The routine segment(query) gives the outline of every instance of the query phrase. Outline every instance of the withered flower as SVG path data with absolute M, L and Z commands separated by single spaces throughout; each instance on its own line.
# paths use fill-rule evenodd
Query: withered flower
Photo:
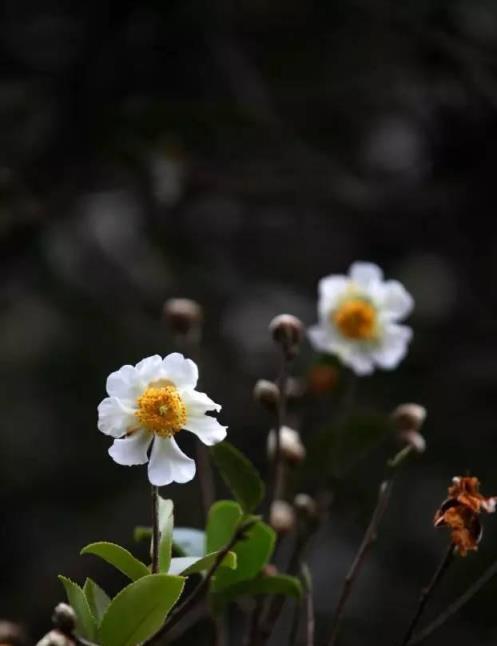
M 452 541 L 456 551 L 461 556 L 466 556 L 468 552 L 477 550 L 482 534 L 482 529 L 478 515 L 483 511 L 491 514 L 496 510 L 497 497 L 486 498 L 479 491 L 480 484 L 477 477 L 453 477 L 453 483 L 448 490 L 449 496 L 442 504 L 435 514 L 434 523 L 435 527 L 445 526 L 450 528 Z

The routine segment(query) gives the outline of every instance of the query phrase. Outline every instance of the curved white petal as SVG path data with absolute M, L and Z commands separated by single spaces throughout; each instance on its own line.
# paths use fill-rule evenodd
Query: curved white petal
M 147 452 L 153 437 L 151 434 L 144 430 L 139 430 L 124 438 L 114 440 L 112 446 L 108 449 L 108 453 L 117 464 L 128 466 L 143 464 L 148 461 L 148 457 Z
M 216 403 L 204 393 L 189 389 L 187 389 L 182 392 L 181 396 L 186 407 L 189 415 L 194 415 L 196 416 L 201 415 L 209 411 L 214 411 L 219 412 L 221 409 L 221 405 Z
M 315 350 L 323 352 L 331 352 L 330 345 L 330 336 L 325 328 L 321 325 L 315 325 L 308 328 L 307 334 L 311 343 Z
M 372 288 L 382 281 L 383 277 L 383 272 L 376 264 L 365 262 L 355 262 L 350 266 L 349 274 L 354 283 L 365 289 L 369 289 Z
M 350 368 L 359 376 L 365 376 L 374 373 L 374 364 L 372 356 L 366 351 L 356 350 L 358 351 L 351 352 L 342 356 L 341 359 L 344 364 Z
M 184 428 L 194 434 L 207 446 L 211 446 L 224 440 L 227 434 L 226 431 L 226 427 L 222 426 L 216 418 L 206 415 L 188 417 L 185 423 Z
M 173 482 L 184 483 L 193 479 L 196 470 L 196 466 L 194 460 L 190 459 L 181 451 L 173 438 L 162 438 L 155 436 L 153 444 L 151 454 L 148 466 L 148 473 L 149 481 L 155 486 L 164 486 Z
M 114 437 L 119 437 L 125 434 L 131 428 L 136 427 L 136 419 L 133 413 L 133 409 L 118 398 L 114 397 L 107 397 L 98 405 L 98 419 L 97 426 L 100 431 L 105 434 Z
M 159 355 L 153 355 L 145 358 L 136 364 L 135 368 L 140 384 L 141 389 L 149 385 L 148 384 L 161 378 L 162 357 Z
M 390 280 L 383 283 L 378 290 L 378 303 L 383 316 L 392 320 L 399 320 L 405 318 L 412 310 L 414 306 L 414 300 L 401 283 L 395 280 Z
M 406 355 L 409 342 L 412 337 L 412 331 L 409 327 L 395 324 L 391 324 L 385 327 L 380 346 L 372 354 L 375 363 L 384 369 L 394 369 Z
M 111 373 L 107 379 L 106 388 L 109 395 L 125 399 L 134 400 L 138 396 L 140 388 L 139 378 L 135 367 L 130 365 L 124 365 L 117 371 Z
M 321 279 L 318 284 L 318 291 L 320 298 L 333 303 L 345 292 L 350 282 L 349 278 L 341 275 L 330 275 Z
M 190 359 L 186 359 L 181 353 L 172 353 L 165 357 L 162 363 L 162 376 L 169 380 L 178 388 L 195 388 L 198 380 L 198 370 L 197 365 Z

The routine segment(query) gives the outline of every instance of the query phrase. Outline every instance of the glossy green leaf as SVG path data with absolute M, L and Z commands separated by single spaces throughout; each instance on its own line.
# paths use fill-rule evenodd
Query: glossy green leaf
M 168 572 L 171 559 L 173 536 L 174 519 L 173 512 L 174 507 L 172 501 L 163 499 L 159 497 L 159 529 L 160 533 L 159 552 L 159 572 Z
M 99 624 L 111 601 L 110 597 L 105 592 L 98 584 L 91 579 L 87 578 L 83 587 L 83 591 L 85 595 L 92 613 L 98 624 Z
M 246 513 L 250 513 L 254 511 L 262 500 L 265 494 L 265 486 L 258 472 L 249 460 L 236 448 L 228 442 L 225 441 L 214 446 L 210 447 L 210 453 L 222 477 L 238 502 Z
M 209 569 L 215 562 L 219 552 L 215 552 L 201 557 L 180 557 L 171 559 L 169 574 L 173 575 L 180 574 L 186 576 L 196 573 L 200 573 Z M 232 569 L 236 569 L 237 565 L 237 558 L 235 553 L 230 551 L 225 556 L 219 567 L 226 567 Z
M 99 631 L 99 639 L 102 646 L 135 646 L 152 636 L 163 624 L 167 615 L 180 596 L 184 585 L 184 579 L 163 574 L 156 574 L 146 576 L 132 583 L 122 590 L 111 602 L 102 620 Z
M 101 558 L 119 570 L 133 581 L 149 574 L 149 570 L 146 565 L 135 557 L 127 550 L 119 545 L 107 542 L 96 542 L 88 545 L 81 550 L 81 554 L 92 554 Z
M 221 500 L 213 504 L 209 511 L 206 532 L 206 550 L 209 554 L 225 547 L 232 537 L 236 528 L 243 516 L 242 510 L 236 502 L 228 500 Z
M 183 556 L 196 556 L 198 557 L 205 554 L 206 544 L 206 539 L 205 532 L 194 528 L 188 528 L 178 527 L 173 529 L 173 548 Z
M 74 610 L 76 614 L 76 633 L 80 636 L 89 640 L 95 640 L 97 629 L 96 619 L 93 615 L 83 589 L 69 578 L 59 575 L 59 579 L 62 583 L 65 589 L 69 604 Z

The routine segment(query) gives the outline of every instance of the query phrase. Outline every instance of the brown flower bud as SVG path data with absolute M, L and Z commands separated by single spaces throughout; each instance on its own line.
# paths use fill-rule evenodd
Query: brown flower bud
M 75 612 L 71 606 L 65 603 L 59 603 L 55 608 L 52 617 L 53 626 L 65 634 L 72 634 L 76 625 L 76 616 Z
M 316 520 L 318 516 L 318 506 L 316 502 L 312 497 L 304 493 L 300 493 L 295 496 L 293 504 L 294 504 L 294 507 L 298 514 L 308 519 Z
M 281 500 L 277 500 L 272 503 L 270 511 L 270 526 L 279 534 L 286 534 L 294 529 L 296 522 L 294 509 L 288 502 Z
M 298 354 L 299 348 L 303 338 L 304 332 L 304 327 L 301 321 L 293 315 L 287 314 L 282 314 L 275 317 L 270 323 L 269 328 L 275 342 L 281 345 L 287 360 L 293 359 Z
M 427 413 L 426 409 L 422 406 L 414 403 L 401 404 L 392 412 L 391 417 L 397 431 L 401 432 L 406 431 L 419 431 L 426 417 Z
M 289 462 L 296 464 L 300 463 L 305 459 L 306 451 L 304 446 L 301 441 L 300 434 L 295 430 L 284 425 L 280 430 L 280 447 L 281 455 Z M 270 459 L 274 458 L 276 447 L 276 430 L 272 429 L 269 433 L 267 443 L 267 454 Z
M 256 401 L 260 403 L 266 408 L 271 411 L 275 410 L 277 406 L 279 398 L 279 388 L 275 383 L 264 379 L 259 379 L 255 385 L 253 393 Z
M 5 620 L 0 620 L 0 645 L 11 646 L 25 646 L 28 642 L 28 638 L 24 629 L 18 624 Z
M 185 336 L 194 334 L 198 334 L 202 324 L 203 318 L 203 312 L 201 306 L 194 300 L 183 298 L 173 298 L 166 301 L 163 307 L 163 318 L 174 334 Z

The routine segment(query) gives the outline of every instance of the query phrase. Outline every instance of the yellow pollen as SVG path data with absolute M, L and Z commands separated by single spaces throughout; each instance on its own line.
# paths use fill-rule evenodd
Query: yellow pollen
M 336 310 L 331 313 L 330 317 L 332 321 L 339 329 L 343 336 L 355 340 L 370 340 L 374 338 L 376 333 L 376 312 L 374 307 L 366 301 L 359 298 L 352 298 L 344 301 Z
M 170 385 L 152 386 L 148 387 L 138 399 L 138 409 L 135 414 L 142 427 L 162 437 L 171 437 L 183 428 L 186 421 L 186 408 L 182 399 L 175 386 Z

